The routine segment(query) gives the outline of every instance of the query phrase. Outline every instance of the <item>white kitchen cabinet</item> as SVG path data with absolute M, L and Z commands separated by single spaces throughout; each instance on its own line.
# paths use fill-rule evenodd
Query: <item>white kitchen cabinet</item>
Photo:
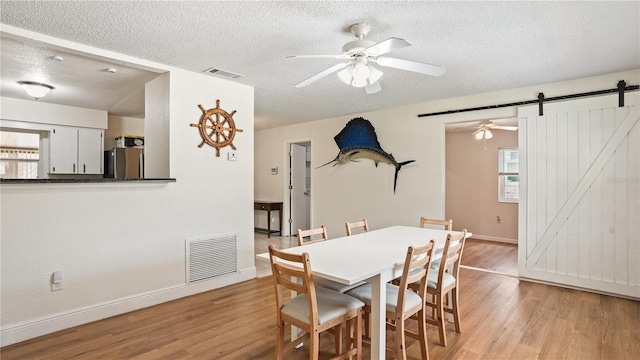
M 103 129 L 80 128 L 63 126 L 58 126 L 52 129 L 50 137 L 50 174 L 103 174 Z
M 104 131 L 100 129 L 78 129 L 78 174 L 103 174 L 103 135 Z

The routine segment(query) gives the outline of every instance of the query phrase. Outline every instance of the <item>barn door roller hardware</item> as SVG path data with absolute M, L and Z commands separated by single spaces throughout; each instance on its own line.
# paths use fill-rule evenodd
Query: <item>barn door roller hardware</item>
M 575 98 L 593 96 L 613 93 L 617 92 L 619 95 L 619 107 L 624 107 L 624 91 L 634 91 L 640 89 L 640 85 L 634 85 L 626 86 L 626 82 L 624 80 L 620 80 L 617 84 L 617 88 L 574 94 L 545 98 L 543 93 L 538 93 L 538 100 L 532 100 L 485 106 L 461 109 L 430 113 L 420 114 L 417 117 L 424 117 L 449 114 L 482 110 L 501 108 L 506 107 L 519 106 L 537 103 L 539 108 L 539 115 L 543 116 L 543 103 L 545 102 L 563 100 Z

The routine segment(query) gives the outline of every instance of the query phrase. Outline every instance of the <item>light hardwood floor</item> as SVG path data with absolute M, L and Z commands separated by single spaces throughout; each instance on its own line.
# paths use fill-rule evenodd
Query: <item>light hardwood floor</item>
M 432 359 L 640 359 L 640 302 L 521 281 L 514 277 L 461 269 L 461 302 L 462 334 L 455 333 L 451 324 L 447 325 L 448 347 L 439 346 L 437 328 L 428 325 L 429 354 Z M 275 302 L 271 277 L 264 277 L 66 330 L 2 348 L 0 354 L 1 360 L 26 359 L 274 359 L 275 337 Z M 513 261 L 515 245 L 488 243 L 470 240 L 465 248 L 463 264 L 478 267 L 496 266 L 492 270 L 506 271 L 502 265 Z M 322 359 L 328 359 L 333 349 L 332 335 L 322 337 Z M 409 359 L 420 359 L 419 343 L 407 340 Z M 286 359 L 308 359 L 307 345 L 301 349 L 289 354 Z M 365 350 L 365 359 L 369 359 L 369 352 Z

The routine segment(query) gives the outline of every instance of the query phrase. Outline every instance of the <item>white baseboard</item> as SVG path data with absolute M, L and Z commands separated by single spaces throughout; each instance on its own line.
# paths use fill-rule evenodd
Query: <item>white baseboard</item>
M 471 238 L 475 239 L 492 241 L 516 244 L 518 243 L 518 240 L 516 239 L 505 238 L 489 236 L 482 235 L 478 235 L 474 233 L 471 237 Z
M 256 268 L 252 267 L 240 270 L 236 273 L 217 277 L 214 279 L 188 285 L 184 284 L 156 290 L 89 306 L 46 316 L 3 327 L 0 331 L 0 348 L 9 345 L 58 331 L 122 314 L 211 290 L 253 279 L 256 275 Z

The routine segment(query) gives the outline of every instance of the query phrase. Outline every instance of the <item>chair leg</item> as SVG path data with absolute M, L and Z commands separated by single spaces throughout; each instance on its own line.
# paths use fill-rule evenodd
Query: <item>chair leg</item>
M 342 332 L 342 324 L 340 324 L 333 328 L 334 332 L 334 336 L 335 348 L 336 354 L 341 354 L 343 350 L 342 343 L 343 339 Z
M 356 358 L 357 360 L 361 360 L 362 358 L 362 330 L 363 324 L 362 319 L 363 313 L 362 309 L 359 309 L 355 324 L 355 337 L 357 352 Z
M 444 301 L 446 294 L 438 294 L 437 299 L 437 318 L 440 344 L 445 347 L 447 346 L 446 340 L 445 327 Z
M 423 308 L 423 310 L 418 312 L 418 332 L 420 340 L 421 354 L 421 358 L 424 360 L 429 360 L 428 347 L 427 337 L 426 320 L 426 308 Z
M 285 325 L 284 322 L 282 322 L 278 324 L 276 331 L 277 332 L 276 337 L 276 358 L 277 360 L 281 360 L 283 359 L 284 347 L 284 329 Z
M 459 296 L 458 287 L 456 287 L 452 292 L 452 307 L 454 319 L 455 331 L 458 333 L 462 332 L 461 331 L 460 323 L 459 310 Z
M 319 334 L 317 331 L 313 331 L 313 332 L 310 336 L 310 349 L 309 359 L 312 360 L 318 360 L 319 356 L 319 346 L 320 348 Z
M 395 329 L 396 337 L 395 341 L 396 355 L 397 359 L 406 360 L 405 332 L 405 321 L 401 318 L 397 318 L 395 324 Z
M 370 338 L 370 329 L 371 331 L 370 324 L 370 316 L 369 312 L 364 312 L 363 310 L 364 329 L 364 336 L 368 338 Z

